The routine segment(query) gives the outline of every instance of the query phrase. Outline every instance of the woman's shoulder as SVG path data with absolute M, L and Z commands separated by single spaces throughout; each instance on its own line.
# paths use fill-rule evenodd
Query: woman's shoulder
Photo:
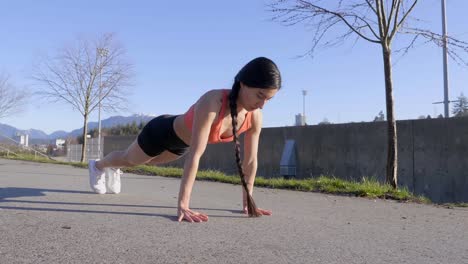
M 251 121 L 251 126 L 255 129 L 261 129 L 262 125 L 262 121 L 263 117 L 262 111 L 259 109 L 255 109 L 257 110 L 252 111 L 250 115 Z
M 218 98 L 222 98 L 225 94 L 229 94 L 230 89 L 214 89 L 207 91 L 202 97 L 204 96 L 209 97 Z
M 201 104 L 206 106 L 208 105 L 214 107 L 218 107 L 222 105 L 223 97 L 226 93 L 227 92 L 228 94 L 229 90 L 227 89 L 214 89 L 208 91 L 204 94 L 202 95 L 198 101 L 198 104 Z

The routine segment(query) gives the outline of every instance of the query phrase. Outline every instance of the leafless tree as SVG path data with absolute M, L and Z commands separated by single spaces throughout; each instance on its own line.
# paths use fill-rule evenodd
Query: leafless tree
M 401 36 L 403 40 L 407 40 L 401 49 L 393 51 L 396 53 L 405 54 L 418 43 L 426 43 L 430 42 L 440 46 L 447 45 L 449 55 L 459 64 L 468 65 L 467 60 L 461 56 L 468 52 L 468 43 L 449 36 L 443 36 L 427 29 L 423 29 L 409 24 L 419 24 L 417 19 L 409 16 L 418 4 L 418 0 L 337 0 L 333 1 L 313 0 L 308 1 L 294 0 L 276 0 L 269 5 L 270 10 L 274 15 L 273 20 L 288 26 L 299 24 L 305 24 L 311 27 L 313 40 L 312 46 L 307 54 L 312 55 L 317 47 L 332 47 L 342 43 L 350 37 L 354 37 L 356 41 L 362 39 L 379 45 L 382 50 L 384 68 L 386 103 L 386 112 L 388 128 L 387 142 L 388 146 L 386 176 L 386 181 L 395 188 L 397 187 L 397 135 L 394 106 L 392 75 L 392 42 L 397 36 Z M 329 39 L 327 38 L 330 34 L 335 35 Z
M 20 90 L 11 83 L 9 76 L 5 73 L 0 73 L 0 119 L 5 117 L 14 115 L 22 111 L 27 99 L 27 94 L 23 91 Z
M 133 67 L 127 60 L 125 50 L 117 43 L 114 34 L 107 33 L 95 39 L 78 38 L 74 46 L 68 46 L 58 51 L 55 57 L 49 57 L 42 60 L 34 68 L 33 78 L 40 86 L 38 95 L 52 102 L 65 102 L 80 113 L 83 117 L 83 146 L 81 159 L 82 163 L 86 160 L 86 152 L 88 125 L 88 118 L 93 111 L 97 110 L 100 104 L 103 111 L 111 112 L 126 109 L 129 88 L 132 87 Z

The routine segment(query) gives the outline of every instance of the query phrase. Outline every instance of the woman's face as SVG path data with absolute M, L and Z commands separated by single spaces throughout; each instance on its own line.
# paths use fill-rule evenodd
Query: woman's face
M 273 87 L 268 89 L 262 88 L 250 87 L 241 83 L 241 90 L 240 88 L 238 103 L 242 106 L 248 111 L 250 112 L 260 108 L 262 109 L 266 102 L 272 98 L 277 93 L 278 89 Z

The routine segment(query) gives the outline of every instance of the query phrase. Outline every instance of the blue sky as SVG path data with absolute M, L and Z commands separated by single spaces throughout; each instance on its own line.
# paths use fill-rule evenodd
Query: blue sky
M 79 1 L 25 0 L 8 1 L 1 1 L 0 32 L 0 70 L 8 73 L 16 86 L 32 89 L 30 76 L 33 63 L 41 55 L 50 54 L 81 36 L 95 37 L 106 32 L 115 32 L 118 40 L 126 48 L 128 57 L 135 67 L 135 85 L 129 100 L 129 111 L 118 113 L 104 113 L 103 118 L 118 114 L 127 116 L 133 114 L 181 114 L 202 94 L 209 89 L 230 88 L 235 74 L 250 59 L 263 55 L 274 60 L 282 72 L 283 88 L 264 109 L 264 127 L 293 125 L 296 114 L 302 112 L 302 89 L 309 90 L 306 99 L 306 116 L 309 124 L 316 124 L 325 118 L 334 123 L 372 121 L 379 111 L 385 110 L 384 80 L 382 58 L 379 46 L 360 40 L 355 45 L 352 40 L 338 47 L 318 51 L 314 57 L 295 58 L 309 50 L 312 39 L 310 30 L 302 25 L 287 27 L 271 21 L 272 13 L 267 11 L 266 0 L 208 1 Z M 426 45 L 413 50 L 399 61 L 393 68 L 396 119 L 415 119 L 422 115 L 443 114 L 443 105 L 431 104 L 443 99 L 442 50 L 432 45 Z M 82 126 L 82 116 L 65 104 L 49 104 L 32 97 L 26 110 L 21 114 L 2 119 L 0 123 L 8 124 L 21 129 L 35 128 L 50 133 L 57 130 L 69 131 Z M 468 10 L 468 0 L 447 0 L 448 34 L 468 41 L 468 20 L 463 12 Z M 422 0 L 412 16 L 421 18 L 425 26 L 435 32 L 441 32 L 440 0 Z M 468 69 L 449 61 L 450 99 L 455 99 L 461 92 L 468 96 Z M 91 115 L 91 121 L 97 121 L 97 113 Z

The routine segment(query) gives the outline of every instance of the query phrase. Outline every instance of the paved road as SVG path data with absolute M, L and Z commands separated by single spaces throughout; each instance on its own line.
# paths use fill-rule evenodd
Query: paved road
M 449 209 L 432 206 L 300 192 L 256 188 L 255 193 L 256 202 L 264 208 L 273 210 L 274 216 L 251 219 L 240 214 L 240 186 L 209 182 L 197 182 L 193 192 L 192 207 L 209 214 L 209 222 L 200 224 L 180 223 L 175 221 L 178 179 L 127 174 L 123 178 L 123 192 L 118 195 L 99 195 L 89 192 L 87 182 L 87 170 L 61 165 L 43 164 L 0 159 L 0 263 L 224 263 L 418 263 L 425 264 L 432 263 L 457 264 L 468 263 L 468 209 Z

